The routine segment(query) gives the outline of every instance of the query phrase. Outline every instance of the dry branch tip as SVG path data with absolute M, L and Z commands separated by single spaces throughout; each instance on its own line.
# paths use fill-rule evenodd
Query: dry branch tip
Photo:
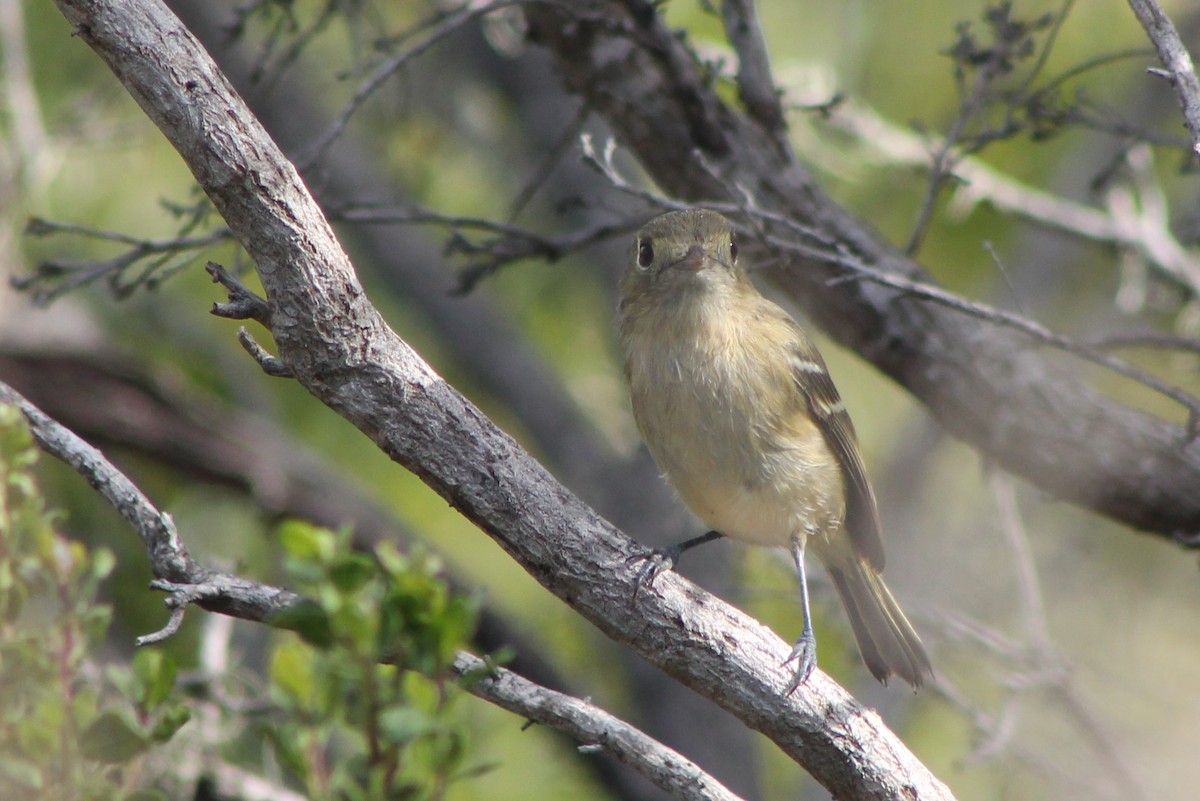
M 271 308 L 267 300 L 259 296 L 248 289 L 221 265 L 210 261 L 204 266 L 214 283 L 219 283 L 227 289 L 229 301 L 225 303 L 214 303 L 211 311 L 214 315 L 231 319 L 252 319 L 271 329 Z

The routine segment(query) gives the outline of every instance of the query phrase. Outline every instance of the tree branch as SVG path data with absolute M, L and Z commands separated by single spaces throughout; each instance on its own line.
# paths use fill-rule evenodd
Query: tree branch
M 49 417 L 5 383 L 0 382 L 0 402 L 12 405 L 19 409 L 28 422 L 32 434 L 39 447 L 72 467 L 121 514 L 140 536 L 149 557 L 158 588 L 191 595 L 168 605 L 174 610 L 193 602 L 208 610 L 252 620 L 265 620 L 300 601 L 296 594 L 204 568 L 192 560 L 179 537 L 171 516 L 158 511 L 134 483 L 113 465 L 101 452 Z M 177 615 L 173 615 L 166 628 L 178 627 Z
M 1200 156 L 1200 80 L 1197 76 L 1194 64 L 1173 23 L 1155 0 L 1129 0 L 1129 4 L 1156 50 L 1179 100 L 1185 124 L 1192 137 L 1192 148 L 1196 156 Z
M 740 801 L 740 797 L 734 794 L 685 757 L 589 702 L 541 687 L 508 670 L 492 666 L 475 656 L 460 651 L 453 664 L 454 671 L 465 677 L 480 677 L 468 684 L 471 693 L 535 722 L 547 725 L 566 733 L 581 743 L 581 750 L 603 750 L 631 766 L 675 797 L 689 801 Z
M 510 438 L 454 390 L 389 329 L 365 297 L 348 260 L 302 182 L 194 39 L 165 8 L 152 0 L 58 0 L 60 9 L 170 140 L 253 259 L 272 308 L 272 330 L 283 361 L 303 386 L 366 433 L 392 458 L 415 473 L 504 547 L 530 574 L 600 628 L 769 737 L 841 799 L 950 798 L 950 794 L 879 720 L 821 673 L 789 698 L 785 643 L 756 622 L 675 575 L 665 576 L 632 607 L 633 572 L 624 561 L 635 552 L 631 542 L 564 488 Z M 702 137 L 711 134 L 719 104 L 704 98 L 702 81 L 685 85 L 702 102 L 684 115 L 689 127 Z

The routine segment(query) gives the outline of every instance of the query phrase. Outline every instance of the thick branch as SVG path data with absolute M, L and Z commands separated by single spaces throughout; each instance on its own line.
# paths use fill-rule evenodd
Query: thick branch
M 273 333 L 282 359 L 304 386 L 366 433 L 391 457 L 414 472 L 503 546 L 531 575 L 606 632 L 767 735 L 841 799 L 950 798 L 950 794 L 880 721 L 821 673 L 800 691 L 787 697 L 786 644 L 760 624 L 674 575 L 665 576 L 632 606 L 631 542 L 564 488 L 510 438 L 442 380 L 382 320 L 364 296 L 348 260 L 301 181 L 198 44 L 170 13 L 154 0 L 59 0 L 58 6 L 170 140 L 253 259 L 272 308 Z M 691 129 L 709 134 L 714 104 L 702 102 L 686 114 Z M 700 93 L 702 82 L 686 88 Z

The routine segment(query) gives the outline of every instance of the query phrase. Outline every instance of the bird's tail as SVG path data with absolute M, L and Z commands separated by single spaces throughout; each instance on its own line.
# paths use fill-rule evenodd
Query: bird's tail
M 920 688 L 926 676 L 932 675 L 932 665 L 919 637 L 876 569 L 861 558 L 852 558 L 838 565 L 827 564 L 827 570 L 837 590 L 849 617 L 863 660 L 872 674 L 885 685 L 890 675 L 896 674 L 916 688 Z

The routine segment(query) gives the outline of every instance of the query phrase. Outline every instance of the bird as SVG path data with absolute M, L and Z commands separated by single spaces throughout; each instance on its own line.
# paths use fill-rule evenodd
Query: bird
M 637 583 L 651 582 L 661 570 L 674 568 L 684 550 L 721 537 L 790 550 L 800 584 L 802 630 L 785 664 L 796 663 L 789 695 L 808 679 L 817 664 L 805 561 L 809 549 L 823 565 L 844 606 L 866 668 L 884 685 L 895 674 L 918 690 L 934 670 L 920 638 L 881 576 L 885 559 L 877 501 L 863 463 L 855 429 L 821 355 L 799 323 L 757 290 L 738 258 L 738 241 L 730 220 L 710 209 L 668 211 L 645 224 L 637 233 L 620 286 L 618 328 L 634 419 L 648 450 L 681 501 L 711 531 L 677 545 L 648 554 Z

